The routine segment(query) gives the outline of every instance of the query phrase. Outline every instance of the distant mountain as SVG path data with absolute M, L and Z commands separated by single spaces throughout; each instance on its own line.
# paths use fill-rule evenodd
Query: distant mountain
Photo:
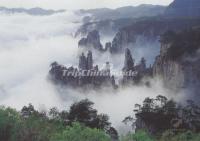
M 102 8 L 98 9 L 83 10 L 83 9 L 78 12 L 80 13 L 87 14 L 91 14 L 93 19 L 96 20 L 104 20 L 111 19 L 113 20 L 123 18 L 133 18 L 144 17 L 155 16 L 160 15 L 164 13 L 166 7 L 158 5 L 152 5 L 142 4 L 144 5 L 134 6 L 130 6 L 122 7 L 115 9 Z
M 0 7 L 0 13 L 12 14 L 17 13 L 25 13 L 31 15 L 38 16 L 51 15 L 57 13 L 63 12 L 66 10 L 49 10 L 43 9 L 38 7 L 29 9 L 21 8 L 12 8 Z
M 200 0 L 173 0 L 175 1 L 171 3 L 166 10 L 165 13 L 167 16 L 176 17 L 200 17 Z
M 83 17 L 83 22 L 84 24 L 80 27 L 76 33 L 76 36 L 81 35 L 86 35 L 90 32 L 94 30 L 98 30 L 101 34 L 110 36 L 111 35 L 115 34 L 119 29 L 125 26 L 127 26 L 139 20 L 161 15 L 163 15 L 165 11 L 166 7 L 157 5 L 152 5 L 142 4 L 144 5 L 134 6 L 130 6 L 122 7 L 115 9 L 103 8 L 95 9 L 83 10 L 83 9 L 76 12 L 79 14 L 85 15 L 84 19 Z
M 132 18 L 126 18 L 128 19 L 124 19 L 108 20 L 110 19 L 106 20 L 91 22 L 87 22 L 84 24 L 80 26 L 75 35 L 76 36 L 85 36 L 90 32 L 94 30 L 98 30 L 99 31 L 101 35 L 112 36 L 121 28 L 125 26 L 127 26 L 131 24 L 137 20 Z

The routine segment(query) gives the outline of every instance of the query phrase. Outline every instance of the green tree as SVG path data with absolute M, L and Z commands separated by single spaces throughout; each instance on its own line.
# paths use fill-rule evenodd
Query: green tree
M 78 123 L 72 123 L 72 126 L 70 127 L 68 126 L 63 132 L 55 134 L 56 135 L 52 136 L 51 141 L 111 141 L 111 138 L 104 132 L 98 129 L 94 129 L 87 127 L 85 127 L 85 126 Z
M 10 108 L 0 107 L 0 140 L 5 141 L 10 141 L 11 139 L 12 134 L 17 131 L 13 130 L 20 121 L 20 114 L 15 110 Z
M 70 108 L 70 110 L 68 115 L 68 119 L 70 123 L 77 122 L 79 122 L 84 124 L 89 127 L 94 128 L 102 129 L 106 130 L 111 127 L 110 126 L 109 118 L 106 114 L 102 114 L 98 115 L 97 112 L 97 110 L 93 108 L 94 103 L 90 101 L 87 99 L 86 99 L 79 102 L 73 104 Z
M 137 133 L 131 133 L 133 134 L 130 133 L 126 135 L 121 137 L 121 141 L 156 141 L 148 134 L 147 133 L 147 132 L 141 130 L 139 131 L 135 132 Z

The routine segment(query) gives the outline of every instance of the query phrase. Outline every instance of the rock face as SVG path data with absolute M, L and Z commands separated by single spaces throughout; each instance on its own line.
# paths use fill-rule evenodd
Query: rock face
M 124 66 L 123 70 L 127 71 L 132 70 L 134 70 L 134 61 L 131 54 L 130 50 L 127 48 L 125 53 L 125 57 Z
M 112 54 L 113 53 L 119 53 L 123 52 L 125 48 L 123 47 L 127 47 L 129 43 L 134 42 L 134 38 L 130 38 L 130 37 L 134 37 L 134 35 L 131 35 L 131 33 L 124 30 L 122 30 L 118 32 L 114 38 L 112 42 L 112 46 L 110 50 Z
M 134 46 L 138 38 L 143 38 L 142 42 L 145 42 L 150 44 L 153 42 L 158 42 L 159 37 L 164 33 L 169 30 L 180 31 L 194 26 L 198 26 L 200 24 L 200 20 L 199 18 L 195 19 L 195 18 L 191 19 L 187 19 L 167 18 L 159 18 L 155 19 L 154 18 L 150 19 L 134 22 L 133 23 L 120 29 L 116 34 L 111 42 L 106 43 L 105 48 L 104 49 L 102 45 L 100 42 L 100 36 L 97 30 L 92 30 L 94 31 L 90 32 L 86 38 L 82 38 L 79 42 L 79 47 L 82 48 L 89 50 L 91 49 L 95 49 L 103 52 L 108 50 L 113 54 L 123 53 L 127 47 L 135 48 L 134 47 Z
M 79 48 L 85 48 L 89 50 L 93 48 L 99 50 L 99 51 L 103 51 L 103 47 L 100 41 L 100 36 L 98 31 L 96 30 L 92 30 L 94 31 L 89 32 L 86 38 L 82 38 L 79 42 L 78 44 Z
M 83 52 L 79 58 L 79 69 L 82 70 L 89 70 L 93 69 L 93 61 L 92 52 L 90 51 L 88 51 L 87 58 L 84 54 Z
M 135 65 L 134 60 L 131 54 L 131 51 L 127 48 L 125 52 L 125 58 L 123 72 L 124 74 L 122 82 L 123 85 L 129 83 L 129 84 L 134 83 L 132 84 L 137 84 L 141 82 L 142 78 L 147 77 L 151 77 L 152 75 L 152 69 L 151 67 L 147 68 L 146 66 L 146 62 L 144 58 L 142 58 L 140 62 L 138 63 L 140 64 Z
M 86 70 L 87 68 L 87 59 L 84 54 L 83 52 L 82 54 L 79 58 L 79 69 Z
M 153 19 L 149 19 L 141 21 L 135 22 L 132 24 L 128 26 L 126 26 L 120 29 L 119 32 L 118 31 L 113 39 L 112 44 L 111 50 L 110 48 L 111 53 L 120 53 L 124 52 L 127 47 L 131 47 L 134 48 L 134 44 L 136 43 L 138 37 L 142 37 L 143 38 L 145 42 L 150 42 L 150 43 L 158 40 L 160 35 L 161 35 L 167 31 L 170 30 L 180 31 L 184 29 L 199 25 L 200 23 L 200 19 L 182 19 L 164 18 L 160 18 L 156 19 L 152 18 Z
M 112 43 L 111 42 L 107 42 L 105 45 L 105 50 L 111 51 L 110 50 L 112 46 Z
M 115 77 L 110 75 L 110 68 L 108 68 L 101 70 L 98 69 L 98 66 L 93 67 L 93 62 L 92 53 L 90 50 L 87 55 L 87 58 L 82 52 L 82 54 L 79 58 L 79 68 L 70 67 L 68 68 L 59 64 L 55 62 L 51 64 L 51 69 L 49 72 L 50 75 L 52 80 L 56 83 L 63 84 L 64 86 L 68 86 L 77 88 L 96 89 L 100 88 L 103 86 L 108 87 L 112 87 L 116 90 L 117 86 L 115 83 Z M 108 61 L 107 64 L 108 65 L 109 65 Z
M 155 62 L 153 66 L 153 74 L 154 76 L 158 76 L 163 79 L 164 82 L 167 87 L 176 91 L 178 91 L 182 89 L 182 88 L 189 89 L 191 94 L 192 93 L 199 94 L 197 88 L 199 88 L 200 84 L 200 57 L 199 53 L 200 45 L 200 30 L 198 29 L 193 29 L 193 30 L 181 32 L 182 33 L 165 33 L 162 38 L 161 41 L 161 49 L 159 57 L 158 55 Z
M 105 68 L 101 70 L 99 70 L 98 66 L 93 66 L 93 61 L 92 52 L 90 51 L 89 50 L 86 57 L 84 53 L 80 54 L 79 61 L 79 68 L 71 67 L 68 68 L 55 62 L 51 64 L 51 68 L 49 72 L 51 80 L 56 83 L 61 84 L 65 86 L 69 86 L 75 88 L 80 88 L 93 89 L 104 87 L 111 87 L 117 90 L 118 86 L 116 83 L 115 78 L 112 74 L 111 76 L 110 63 L 106 62 Z M 137 84 L 141 82 L 142 78 L 147 76 L 151 76 L 151 72 L 152 68 L 150 67 L 151 68 L 146 67 L 146 63 L 144 58 L 143 57 L 139 63 L 140 64 L 134 65 L 134 60 L 129 49 L 126 49 L 125 56 L 124 67 L 122 70 L 124 74 L 122 80 L 120 80 L 120 81 L 123 86 L 126 84 Z
M 87 55 L 87 69 L 89 70 L 93 69 L 93 59 L 92 52 L 90 50 Z
M 198 0 L 174 0 L 174 2 L 172 2 L 166 10 L 165 15 L 173 17 L 200 17 L 200 1 Z

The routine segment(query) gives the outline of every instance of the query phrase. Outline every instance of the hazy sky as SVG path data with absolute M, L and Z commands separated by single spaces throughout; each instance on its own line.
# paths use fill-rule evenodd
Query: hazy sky
M 26 8 L 35 7 L 39 7 L 55 9 L 78 9 L 82 8 L 86 9 L 91 8 L 106 7 L 113 8 L 130 5 L 149 4 L 154 4 L 167 5 L 173 1 L 174 0 L 0 0 L 0 6 L 15 7 L 28 7 Z

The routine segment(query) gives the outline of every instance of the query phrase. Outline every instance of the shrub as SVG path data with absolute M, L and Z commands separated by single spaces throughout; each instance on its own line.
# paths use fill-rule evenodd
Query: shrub
M 200 135 L 198 134 L 192 133 L 194 132 L 188 131 L 183 133 L 175 134 L 177 135 L 173 134 L 174 133 L 170 131 L 166 131 L 165 134 L 164 132 L 160 140 L 161 141 L 200 141 Z
M 10 108 L 0 107 L 0 140 L 7 141 L 9 141 L 10 140 L 13 133 L 15 132 L 14 129 L 16 126 L 19 121 L 20 123 L 20 116 L 18 112 L 17 114 L 17 111 L 13 109 Z
M 71 128 L 69 125 L 63 132 L 55 134 L 56 135 L 52 136 L 51 141 L 111 141 L 110 137 L 102 131 L 98 129 L 92 129 L 88 127 L 82 125 L 78 123 L 73 123 Z
M 140 130 L 142 131 L 135 132 L 137 133 L 131 134 L 131 133 L 127 135 L 122 137 L 121 140 L 122 141 L 156 141 L 151 137 L 149 137 L 151 136 L 147 134 L 147 132 Z

